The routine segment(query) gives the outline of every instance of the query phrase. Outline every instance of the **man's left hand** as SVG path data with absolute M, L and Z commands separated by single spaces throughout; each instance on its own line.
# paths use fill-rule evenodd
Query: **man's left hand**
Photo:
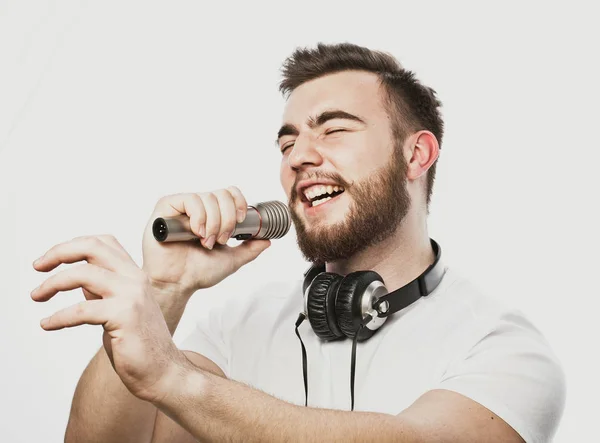
M 34 269 L 41 272 L 51 271 L 63 263 L 87 262 L 52 275 L 31 293 L 32 300 L 43 302 L 48 301 L 60 291 L 67 291 L 81 287 L 86 301 L 68 307 L 41 321 L 42 328 L 48 331 L 88 324 L 104 326 L 103 345 L 114 369 L 130 392 L 141 399 L 152 402 L 159 401 L 177 376 L 180 369 L 189 364 L 183 353 L 179 351 L 173 341 L 160 308 L 152 293 L 153 289 L 144 273 L 115 238 L 111 236 L 84 236 L 56 245 L 34 263 Z

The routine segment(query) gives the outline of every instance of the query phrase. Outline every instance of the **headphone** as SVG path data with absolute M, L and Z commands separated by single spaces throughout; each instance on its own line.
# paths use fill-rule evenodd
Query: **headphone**
M 353 339 L 351 371 L 351 385 L 352 411 L 354 406 L 354 382 L 356 341 L 362 342 L 372 337 L 385 322 L 389 316 L 405 308 L 423 296 L 427 296 L 439 285 L 445 272 L 441 257 L 441 249 L 438 243 L 429 238 L 435 257 L 434 262 L 420 275 L 409 283 L 389 293 L 382 278 L 378 273 L 370 270 L 352 272 L 345 276 L 325 271 L 325 265 L 313 263 L 304 274 L 303 290 L 304 304 L 304 312 L 300 313 L 296 326 L 296 333 L 302 344 L 306 406 L 308 397 L 308 389 L 306 371 L 306 352 L 297 328 L 307 317 L 313 331 L 321 340 L 330 341 L 347 338 Z
M 435 256 L 434 262 L 418 277 L 406 285 L 388 294 L 381 275 L 373 271 L 358 271 L 350 273 L 344 277 L 335 273 L 325 271 L 325 264 L 318 265 L 314 264 L 304 273 L 303 293 L 304 297 L 304 313 L 308 319 L 315 334 L 323 340 L 329 341 L 347 337 L 353 339 L 358 331 L 358 342 L 369 339 L 385 322 L 388 316 L 408 306 L 421 297 L 429 295 L 439 284 L 444 272 L 441 262 L 441 249 L 434 240 L 430 239 Z M 372 319 L 363 330 L 359 331 L 359 327 L 368 314 Z

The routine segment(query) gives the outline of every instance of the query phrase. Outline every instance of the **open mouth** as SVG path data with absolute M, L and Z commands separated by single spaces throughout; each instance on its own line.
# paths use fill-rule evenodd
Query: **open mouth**
M 336 198 L 344 192 L 344 190 L 339 190 L 331 193 L 331 194 L 327 193 L 317 196 L 309 200 L 303 198 L 304 204 L 308 207 L 316 207 Z

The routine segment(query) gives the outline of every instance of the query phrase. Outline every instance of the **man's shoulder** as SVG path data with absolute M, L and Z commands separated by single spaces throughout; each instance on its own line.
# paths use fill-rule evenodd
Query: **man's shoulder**
M 438 388 L 455 391 L 478 402 L 501 417 L 529 441 L 547 441 L 549 436 L 553 434 L 558 419 L 563 412 L 566 393 L 565 374 L 561 363 L 543 334 L 518 307 L 498 298 L 494 293 L 460 274 L 445 294 L 445 299 L 437 305 L 440 321 L 445 322 L 444 348 L 448 352 Z
M 477 340 L 491 333 L 495 334 L 502 333 L 533 337 L 545 343 L 544 337 L 520 307 L 504 300 L 492 290 L 488 289 L 483 285 L 468 277 L 466 273 L 459 269 L 453 268 L 446 271 L 448 279 L 446 286 L 441 292 L 431 294 L 431 299 L 426 301 L 423 315 L 427 317 L 428 323 L 438 324 L 440 329 L 445 329 L 450 336 L 462 336 L 466 341 Z
M 520 312 L 517 307 L 512 305 L 501 298 L 491 290 L 490 290 L 470 277 L 461 269 L 446 267 L 446 273 L 449 281 L 445 289 L 438 298 L 438 302 L 447 305 L 444 307 L 456 311 L 460 311 L 464 314 L 477 319 L 483 320 L 497 318 L 509 312 Z
M 453 278 L 445 293 L 441 296 L 436 311 L 440 317 L 440 321 L 448 321 L 454 326 L 448 336 L 462 336 L 464 343 L 473 346 L 477 344 L 500 342 L 504 340 L 518 341 L 549 353 L 554 354 L 550 346 L 543 334 L 519 307 L 499 298 L 495 293 L 470 279 L 461 271 L 452 269 L 449 273 Z

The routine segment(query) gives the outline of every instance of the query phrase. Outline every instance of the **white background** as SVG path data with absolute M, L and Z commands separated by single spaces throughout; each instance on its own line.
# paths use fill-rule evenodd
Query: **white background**
M 436 91 L 444 104 L 446 126 L 429 221 L 430 235 L 441 243 L 447 262 L 463 271 L 487 291 L 521 309 L 545 335 L 562 362 L 567 375 L 567 405 L 555 442 L 592 441 L 596 436 L 599 362 L 598 215 L 599 34 L 592 2 L 557 7 L 541 2 L 370 2 L 357 5 L 321 1 L 259 6 L 256 2 L 207 6 L 204 2 L 130 2 L 20 1 L 0 1 L 0 320 L 0 441 L 12 442 L 62 442 L 74 388 L 85 366 L 101 345 L 101 328 L 93 325 L 45 333 L 38 320 L 83 299 L 80 290 L 60 294 L 47 303 L 34 303 L 28 293 L 49 275 L 36 272 L 30 263 L 53 245 L 83 234 L 113 234 L 141 266 L 141 233 L 158 198 L 176 192 L 203 192 L 237 184 L 250 203 L 274 199 L 287 200 L 279 182 L 280 155 L 274 143 L 284 103 L 277 89 L 280 64 L 297 46 L 346 41 L 390 52 Z M 275 240 L 263 255 L 214 288 L 196 293 L 174 338 L 181 340 L 193 327 L 194 313 L 230 297 L 240 297 L 273 277 L 298 279 L 307 266 L 296 248 L 294 229 L 283 239 Z

